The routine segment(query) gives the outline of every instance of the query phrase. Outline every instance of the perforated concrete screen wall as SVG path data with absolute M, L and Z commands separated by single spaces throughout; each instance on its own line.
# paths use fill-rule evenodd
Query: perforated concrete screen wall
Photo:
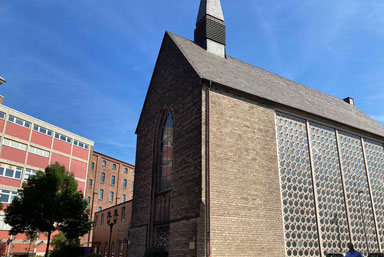
M 378 252 L 383 249 L 384 237 L 384 145 L 359 136 L 311 121 L 282 113 L 276 112 L 276 124 L 282 203 L 286 252 L 286 256 L 323 256 L 327 253 L 334 252 L 344 252 L 349 241 L 353 242 L 357 248 L 365 255 L 369 252 Z

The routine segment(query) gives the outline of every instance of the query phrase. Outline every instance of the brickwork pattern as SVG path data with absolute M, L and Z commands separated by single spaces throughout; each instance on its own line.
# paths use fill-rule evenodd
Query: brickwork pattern
M 201 199 L 201 140 L 201 91 L 200 80 L 180 51 L 172 41 L 166 33 L 143 109 L 137 131 L 136 170 L 133 209 L 130 255 L 140 257 L 145 245 L 137 240 L 143 238 L 144 231 L 142 227 L 146 226 L 150 229 L 150 217 L 152 200 L 154 196 L 152 188 L 154 169 L 154 160 L 158 157 L 154 156 L 155 145 L 161 116 L 165 109 L 172 113 L 174 121 L 174 141 L 173 156 L 174 160 L 173 167 L 170 212 L 170 246 L 174 251 L 170 252 L 170 257 L 179 256 L 187 256 L 190 252 L 188 245 L 192 237 L 197 235 L 184 234 L 176 238 L 172 236 L 173 222 L 195 218 L 199 216 Z M 148 247 L 153 244 L 153 240 L 149 242 L 149 235 L 145 235 Z M 138 229 L 140 232 L 140 236 L 133 235 Z
M 213 257 L 220 256 L 263 256 L 267 257 L 284 255 L 284 242 L 282 218 L 276 143 L 276 136 L 274 122 L 274 110 L 254 102 L 233 95 L 218 91 L 210 91 L 210 98 L 210 182 L 210 204 L 211 248 Z

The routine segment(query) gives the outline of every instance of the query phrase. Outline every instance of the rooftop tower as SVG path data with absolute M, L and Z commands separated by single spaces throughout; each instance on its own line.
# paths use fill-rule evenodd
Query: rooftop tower
M 197 19 L 195 32 L 194 39 L 195 43 L 199 45 L 205 49 L 209 52 L 213 53 L 220 56 L 225 57 L 226 53 L 226 28 L 224 22 L 224 17 L 221 5 L 220 0 L 201 0 L 199 11 Z

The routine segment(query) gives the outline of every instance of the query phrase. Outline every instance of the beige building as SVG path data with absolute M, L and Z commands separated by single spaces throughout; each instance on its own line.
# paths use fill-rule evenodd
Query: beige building
M 116 205 L 100 211 L 96 212 L 95 216 L 94 225 L 94 229 L 92 243 L 92 252 L 100 254 L 102 256 L 109 256 L 128 257 L 127 253 L 129 245 L 128 240 L 128 231 L 131 223 L 131 219 L 132 201 L 128 201 Z M 113 224 L 112 229 L 110 224 Z
M 328 252 L 346 252 L 346 243 L 351 241 L 366 256 L 368 252 L 381 252 L 384 247 L 384 128 L 357 108 L 351 98 L 338 99 L 227 56 L 224 18 L 219 0 L 202 0 L 198 16 L 194 42 L 167 32 L 164 38 L 137 128 L 137 147 L 135 183 L 131 229 L 129 233 L 129 256 L 141 257 L 147 248 L 163 248 L 171 257 L 220 256 L 256 256 L 260 257 L 323 256 Z

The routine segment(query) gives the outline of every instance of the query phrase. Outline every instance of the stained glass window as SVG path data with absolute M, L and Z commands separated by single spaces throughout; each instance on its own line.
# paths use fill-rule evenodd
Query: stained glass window
M 159 177 L 158 186 L 159 186 L 158 190 L 159 192 L 167 190 L 171 188 L 172 171 L 173 161 L 172 151 L 173 149 L 173 121 L 172 116 L 169 112 L 163 124 L 161 133 L 160 150 L 160 162 Z

